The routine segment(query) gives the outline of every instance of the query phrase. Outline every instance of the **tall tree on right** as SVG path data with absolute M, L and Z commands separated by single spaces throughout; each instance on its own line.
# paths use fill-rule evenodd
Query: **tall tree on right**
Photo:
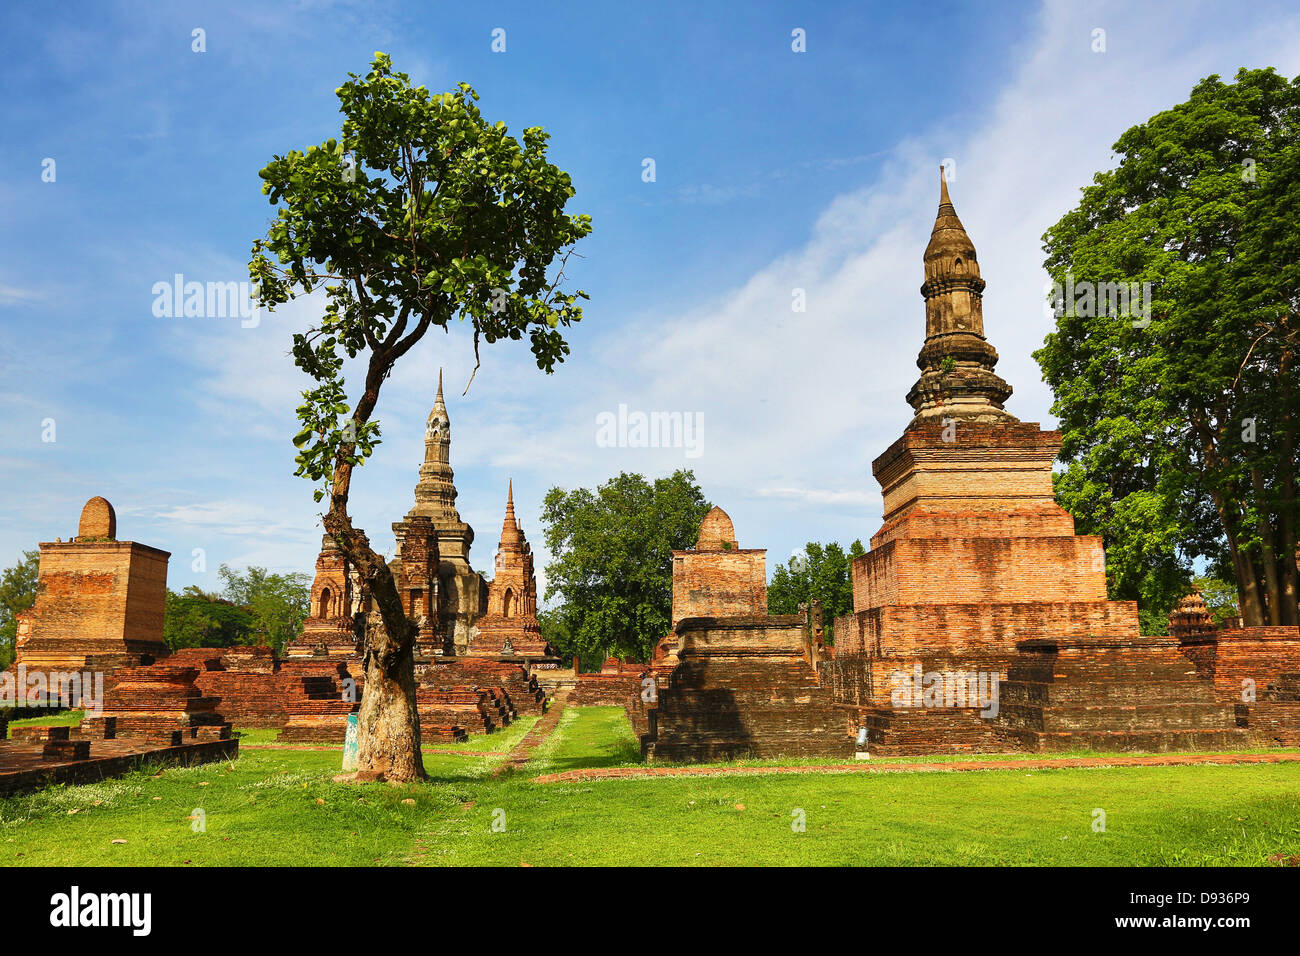
M 1114 146 L 1119 166 L 1096 175 L 1078 205 L 1044 235 L 1047 268 L 1055 283 L 1056 328 L 1035 356 L 1055 393 L 1066 468 L 1057 478 L 1058 500 L 1078 518 L 1081 531 L 1105 538 L 1112 597 L 1135 599 L 1164 614 L 1190 583 L 1193 562 L 1200 557 L 1236 584 L 1246 625 L 1300 624 L 1297 602 L 1297 429 L 1300 389 L 1295 379 L 1300 317 L 1300 77 L 1291 82 L 1271 69 L 1242 70 L 1230 84 L 1213 75 L 1197 84 L 1188 100 L 1125 132 Z M 1150 283 L 1144 309 L 1116 309 L 1119 297 L 1099 295 L 1107 283 L 1139 284 Z

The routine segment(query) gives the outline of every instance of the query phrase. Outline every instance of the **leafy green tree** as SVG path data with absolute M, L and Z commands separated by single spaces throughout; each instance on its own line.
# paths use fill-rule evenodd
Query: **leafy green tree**
M 248 611 L 251 617 L 251 631 L 254 643 L 274 648 L 277 653 L 282 653 L 286 644 L 297 636 L 309 612 L 311 578 L 303 573 L 276 574 L 259 567 L 249 567 L 241 574 L 222 564 L 218 573 L 224 584 L 223 598 Z
M 1230 85 L 1213 75 L 1196 85 L 1189 100 L 1125 132 L 1114 146 L 1120 165 L 1096 175 L 1077 206 L 1045 234 L 1046 267 L 1058 285 L 1056 327 L 1036 356 L 1057 398 L 1052 411 L 1060 418 L 1066 469 L 1057 479 L 1058 500 L 1077 517 L 1081 532 L 1101 534 L 1107 546 L 1111 597 L 1139 600 L 1147 620 L 1162 619 L 1190 584 L 1193 560 L 1205 558 L 1213 572 L 1234 579 L 1246 625 L 1298 623 L 1296 426 L 1300 391 L 1295 380 L 1300 294 L 1300 79 L 1290 82 L 1272 70 L 1241 70 Z M 1145 307 L 1127 313 L 1109 283 L 1134 283 Z
M 802 553 L 796 553 L 785 563 L 777 566 L 768 585 L 768 609 L 771 614 L 795 614 L 800 603 L 821 602 L 826 641 L 830 642 L 833 637 L 832 623 L 835 617 L 850 613 L 853 605 L 851 567 L 853 559 L 867 552 L 860 540 L 854 539 L 847 553 L 836 541 L 824 546 L 816 542 L 807 543 Z
M 621 473 L 593 490 L 552 488 L 544 498 L 541 519 L 551 560 L 546 567 L 546 599 L 560 599 L 552 611 L 553 642 L 564 655 L 582 655 L 584 663 L 611 655 L 647 661 L 656 643 L 671 630 L 672 580 L 672 551 L 694 546 L 701 521 L 711 507 L 688 469 L 650 483 L 640 474 Z
M 14 660 L 17 629 L 17 615 L 31 607 L 36 597 L 39 563 L 39 550 L 22 551 L 21 560 L 15 565 L 4 570 L 0 575 L 0 669 L 7 668 Z
M 192 647 L 229 647 L 255 643 L 254 618 L 250 611 L 221 596 L 204 592 L 192 584 L 179 594 L 168 589 L 165 601 L 163 639 L 170 650 Z
M 292 338 L 295 364 L 315 381 L 298 409 L 297 474 L 317 483 L 316 500 L 328 500 L 323 526 L 365 582 L 383 623 L 364 636 L 365 691 L 359 716 L 358 771 L 397 780 L 423 779 L 413 662 L 416 625 L 406 614 L 386 560 L 370 547 L 348 513 L 353 473 L 372 453 L 381 433 L 374 415 L 382 386 L 400 359 L 431 331 L 458 319 L 471 322 L 476 357 L 480 341 L 528 338 L 538 367 L 549 374 L 569 351 L 560 328 L 581 319 L 580 292 L 562 292 L 563 269 L 575 243 L 590 232 L 590 217 L 564 213 L 574 190 L 569 175 L 546 160 L 547 133 L 539 127 L 526 128 L 518 142 L 501 122 L 490 124 L 477 107 L 478 96 L 467 83 L 440 95 L 412 85 L 384 53 L 376 53 L 368 75 L 351 77 L 337 91 L 344 117 L 340 139 L 274 158 L 261 172 L 263 191 L 278 211 L 265 237 L 255 241 L 249 271 L 270 309 L 322 287 L 327 295 L 322 317 L 313 328 Z M 365 372 L 359 395 L 350 405 L 342 372 L 345 358 L 358 359 Z

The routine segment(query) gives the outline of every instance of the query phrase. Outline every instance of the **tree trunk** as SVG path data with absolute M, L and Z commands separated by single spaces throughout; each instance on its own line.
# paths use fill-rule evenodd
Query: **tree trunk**
M 341 508 L 329 511 L 324 520 L 325 528 L 361 575 L 381 616 L 381 626 L 367 627 L 363 650 L 365 682 L 358 720 L 358 775 L 364 778 L 403 782 L 427 779 L 423 764 L 414 672 L 415 623 L 406 616 L 393 576 L 384 559 L 361 541 L 361 535 L 351 526 L 344 497 Z M 343 465 L 335 471 L 335 505 L 339 505 L 338 487 L 347 488 L 351 466 Z
M 1295 421 L 1292 410 L 1294 392 L 1290 384 L 1293 362 L 1293 352 L 1285 350 L 1280 363 L 1280 386 L 1284 411 L 1280 431 L 1281 450 L 1278 469 L 1280 553 L 1279 562 L 1281 567 L 1282 623 L 1289 626 L 1300 625 L 1300 569 L 1297 565 L 1297 543 L 1296 528 L 1297 509 Z
M 416 706 L 412 641 L 397 660 L 385 663 L 379 655 L 368 649 L 365 658 L 365 683 L 358 720 L 358 773 L 392 781 L 409 781 L 427 778 L 423 766 L 418 712 Z
M 1260 602 L 1257 578 L 1251 560 L 1239 550 L 1235 529 L 1222 495 L 1216 491 L 1211 493 L 1222 524 L 1224 528 L 1237 581 L 1240 611 L 1243 625 L 1248 627 L 1261 626 L 1263 622 L 1262 608 Z
M 1281 539 L 1282 553 L 1279 557 L 1281 573 L 1281 623 L 1286 626 L 1300 626 L 1300 570 L 1297 566 L 1296 551 L 1298 547 L 1293 520 L 1289 514 L 1284 514 L 1281 518 Z
M 1221 489 L 1216 488 L 1211 482 L 1209 491 L 1228 543 L 1235 576 L 1237 581 L 1239 610 L 1243 625 L 1248 627 L 1261 626 L 1263 622 L 1263 614 L 1256 573 L 1248 556 L 1242 553 L 1238 545 L 1238 537 L 1234 517 Z M 1214 435 L 1203 416 L 1194 416 L 1193 423 L 1201 439 L 1202 456 L 1206 469 L 1212 473 L 1219 470 L 1220 464 Z M 1238 495 L 1232 500 L 1240 500 Z
M 1251 468 L 1251 478 L 1256 498 L 1256 509 L 1258 516 L 1258 532 L 1261 544 L 1261 562 L 1265 587 L 1268 621 L 1271 626 L 1279 626 L 1281 622 L 1281 599 L 1278 574 L 1278 565 L 1274 544 L 1274 532 L 1268 517 L 1270 513 L 1267 491 L 1261 474 L 1257 468 Z

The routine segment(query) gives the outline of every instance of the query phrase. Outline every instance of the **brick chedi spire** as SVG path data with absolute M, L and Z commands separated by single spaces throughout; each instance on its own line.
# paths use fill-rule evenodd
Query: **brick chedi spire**
M 450 425 L 443 394 L 442 373 L 440 369 L 436 400 L 427 420 L 425 436 L 425 457 L 419 471 L 419 480 L 415 489 L 415 504 L 407 517 L 424 516 L 431 518 L 436 525 L 442 522 L 459 522 L 460 518 L 455 505 L 457 493 L 454 483 L 454 474 L 449 462 L 450 438 Z
M 537 602 L 535 574 L 531 549 L 516 520 L 513 502 L 513 481 L 509 483 L 506 511 L 495 566 L 495 576 L 488 586 L 487 613 L 479 619 L 468 652 L 470 656 L 509 659 L 525 658 L 535 662 L 552 658 L 555 654 L 542 637 L 536 613 Z
M 920 290 L 926 302 L 926 339 L 916 362 L 922 373 L 906 398 L 916 411 L 912 424 L 945 418 L 980 422 L 1017 421 L 1002 405 L 1012 393 L 1012 387 L 993 371 L 999 358 L 996 349 L 985 339 L 982 312 L 982 293 L 986 285 L 980 274 L 975 248 L 957 215 L 950 199 L 942 166 L 940 203 L 931 238 L 924 254 L 925 281 Z
M 499 549 L 499 554 L 506 551 L 528 551 L 528 546 L 522 532 L 518 526 L 514 510 L 513 499 L 513 484 L 511 478 L 508 485 L 508 498 Z
M 438 553 L 439 605 L 427 613 L 431 620 L 436 618 L 446 654 L 463 653 L 468 645 L 472 623 L 482 611 L 486 597 L 486 587 L 482 578 L 470 565 L 469 554 L 474 538 L 473 528 L 461 519 L 455 504 L 457 496 L 450 460 L 450 425 L 443 392 L 442 373 L 440 369 L 436 398 L 426 423 L 424 460 L 420 466 L 414 505 L 407 515 L 404 524 L 419 518 L 428 518 L 431 522 Z M 399 555 L 403 543 L 398 533 Z

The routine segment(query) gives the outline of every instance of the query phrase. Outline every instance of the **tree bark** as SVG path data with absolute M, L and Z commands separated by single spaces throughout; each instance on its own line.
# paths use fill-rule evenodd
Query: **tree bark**
M 347 516 L 334 511 L 325 516 L 325 527 L 360 574 L 381 617 L 379 625 L 367 627 L 362 651 L 365 680 L 358 722 L 358 774 L 398 782 L 426 779 L 423 764 L 414 672 L 415 622 L 406 616 L 393 576 L 382 556 L 363 544 Z
M 336 455 L 329 513 L 324 516 L 324 526 L 362 578 L 381 617 L 381 626 L 366 628 L 363 649 L 365 683 L 358 720 L 358 776 L 398 782 L 427 779 L 423 764 L 414 672 L 414 651 L 417 626 L 405 613 L 397 587 L 386 561 L 363 541 L 361 533 L 353 527 L 348 510 L 354 444 L 345 442 Z M 366 383 L 352 418 L 359 425 L 367 422 L 376 404 L 380 387 L 397 357 L 410 347 L 411 339 L 392 347 L 387 342 L 371 354 Z M 395 341 L 406 325 L 402 315 L 391 332 L 388 342 Z M 423 320 L 412 339 L 423 333 L 428 320 Z
M 1215 490 L 1212 497 L 1224 528 L 1237 581 L 1240 610 L 1243 624 L 1248 627 L 1261 626 L 1263 622 L 1262 606 L 1260 602 L 1257 577 L 1249 557 L 1243 554 L 1238 545 L 1235 529 L 1222 495 Z
M 1263 625 L 1263 616 L 1256 573 L 1248 556 L 1243 554 L 1238 544 L 1238 537 L 1233 515 L 1222 490 L 1216 487 L 1211 479 L 1209 493 L 1219 517 L 1228 544 L 1238 589 L 1238 604 L 1243 625 L 1250 627 Z M 1219 470 L 1220 466 L 1214 433 L 1204 416 L 1198 414 L 1193 416 L 1193 424 L 1200 438 L 1202 459 L 1206 471 L 1213 473 Z
M 368 648 L 365 655 L 365 684 L 358 720 L 358 772 L 391 781 L 406 781 L 426 779 L 423 763 L 413 664 L 413 640 L 406 642 L 397 659 L 388 659 Z
M 1279 558 L 1281 573 L 1282 624 L 1290 626 L 1300 625 L 1300 569 L 1297 565 L 1296 502 L 1296 445 L 1295 422 L 1292 407 L 1295 393 L 1290 383 L 1290 377 L 1293 373 L 1293 351 L 1285 349 L 1280 362 L 1280 384 L 1283 412 L 1280 431 L 1280 450 L 1278 474 L 1279 508 L 1279 532 L 1281 551 Z
M 1258 468 L 1251 468 L 1251 479 L 1256 498 L 1257 522 L 1261 545 L 1261 553 L 1260 558 L 1264 579 L 1268 621 L 1271 626 L 1279 626 L 1281 622 L 1281 599 L 1278 574 L 1278 565 L 1274 543 L 1274 532 L 1268 517 L 1270 511 L 1267 490 L 1262 476 Z

